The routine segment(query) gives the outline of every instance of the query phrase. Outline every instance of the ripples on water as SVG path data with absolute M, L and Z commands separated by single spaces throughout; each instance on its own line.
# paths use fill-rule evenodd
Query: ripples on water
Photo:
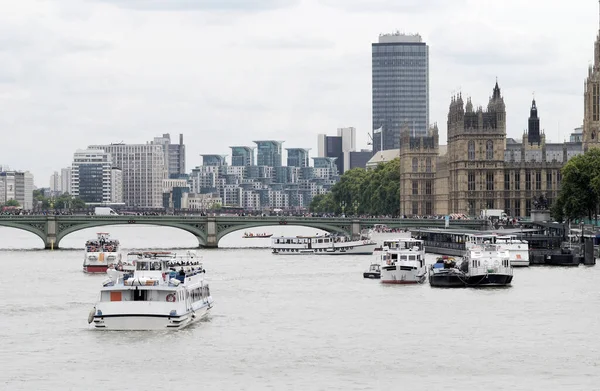
M 78 250 L 40 251 L 0 251 L 0 260 L 10 273 L 0 284 L 0 390 L 119 390 L 176 388 L 182 390 L 351 390 L 380 389 L 429 390 L 600 390 L 600 340 L 595 333 L 600 322 L 600 266 L 571 268 L 534 267 L 516 270 L 512 287 L 502 289 L 436 289 L 429 286 L 387 286 L 361 277 L 372 258 L 361 256 L 274 256 L 266 249 L 235 249 L 201 250 L 216 303 L 208 320 L 178 332 L 104 332 L 88 329 L 87 316 L 96 299 L 103 276 L 81 273 L 83 242 L 95 232 L 88 230 L 69 235 L 60 245 Z M 193 248 L 196 239 L 179 231 L 156 228 L 116 228 L 109 229 L 128 248 Z M 40 247 L 39 239 L 20 231 L 0 228 L 0 247 L 25 248 Z M 221 245 L 249 246 L 239 232 L 224 239 Z

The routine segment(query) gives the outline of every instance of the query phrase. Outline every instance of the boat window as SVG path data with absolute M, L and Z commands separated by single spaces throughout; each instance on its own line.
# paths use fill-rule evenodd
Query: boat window
M 136 266 L 136 270 L 149 270 L 149 262 L 141 261 L 137 261 Z
M 414 255 L 410 255 L 409 257 L 409 261 L 410 260 L 414 261 L 416 258 Z
M 406 255 L 402 255 L 401 258 L 401 260 L 407 260 L 407 256 Z

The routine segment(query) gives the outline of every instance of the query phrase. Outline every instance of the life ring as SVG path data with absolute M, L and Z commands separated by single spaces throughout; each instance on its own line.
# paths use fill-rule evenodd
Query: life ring
M 108 252 L 113 252 L 114 248 L 113 246 L 108 246 L 106 247 L 107 251 Z
M 176 297 L 175 294 L 171 293 L 166 296 L 166 301 L 169 302 L 175 302 Z

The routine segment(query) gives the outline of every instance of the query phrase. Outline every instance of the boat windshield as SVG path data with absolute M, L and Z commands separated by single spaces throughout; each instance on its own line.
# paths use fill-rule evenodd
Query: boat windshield
M 162 271 L 167 270 L 167 262 L 162 260 L 144 260 L 142 261 L 137 261 L 136 264 L 136 270 L 141 271 Z

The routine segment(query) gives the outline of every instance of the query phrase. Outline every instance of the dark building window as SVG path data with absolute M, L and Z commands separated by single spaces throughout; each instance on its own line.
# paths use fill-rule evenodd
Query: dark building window
M 412 171 L 414 172 L 418 172 L 418 160 L 417 158 L 413 158 L 412 161 Z
M 432 171 L 432 162 L 430 157 L 427 157 L 426 160 L 426 171 L 427 173 L 431 173 Z
M 531 207 L 532 203 L 530 199 L 527 199 L 526 202 L 526 216 L 530 216 L 531 212 Z
M 475 191 L 475 172 L 473 171 L 469 171 L 468 174 L 468 190 L 471 191 Z
M 494 174 L 493 172 L 490 172 L 486 173 L 486 190 L 491 191 L 495 190 L 494 189 Z
M 536 171 L 535 176 L 535 186 L 536 190 L 541 190 L 541 178 L 542 176 L 541 171 Z
M 416 201 L 415 200 L 412 204 L 412 214 L 414 215 L 418 215 L 418 202 Z
M 472 140 L 468 142 L 468 160 L 472 161 L 475 160 L 475 142 Z
M 425 184 L 425 194 L 428 195 L 432 195 L 432 181 L 426 181 Z
M 493 141 L 489 140 L 488 140 L 486 144 L 486 159 L 489 160 L 493 160 L 494 155 L 493 146 Z
M 514 185 L 515 183 L 514 189 L 516 190 L 520 190 L 520 173 L 519 171 L 515 171 L 514 174 Z
M 486 208 L 489 209 L 494 209 L 494 201 L 493 199 L 489 199 L 487 200 L 486 201 Z
M 561 176 L 561 172 L 559 171 L 557 171 L 556 178 L 556 182 L 557 186 L 556 187 L 558 191 L 560 188 L 561 181 L 562 177 Z
M 510 173 L 509 171 L 505 171 L 504 176 L 504 190 L 510 190 Z
M 521 217 L 520 199 L 516 199 L 515 201 L 514 208 L 514 217 Z
M 551 170 L 547 170 L 546 175 L 546 188 L 547 190 L 551 190 L 552 188 L 552 172 Z
M 531 190 L 531 174 L 530 170 L 526 170 L 525 173 L 525 178 L 526 190 Z M 527 215 L 529 215 L 528 213 Z
M 595 82 L 592 86 L 592 120 L 595 121 L 599 121 L 600 119 L 600 85 L 596 84 Z
M 432 202 L 428 201 L 425 204 L 425 214 L 428 215 L 432 215 Z
M 416 181 L 412 181 L 412 194 L 414 195 L 418 195 L 418 182 Z
M 504 210 L 507 215 L 508 216 L 512 216 L 511 211 L 511 200 L 509 199 L 505 199 L 505 201 Z

